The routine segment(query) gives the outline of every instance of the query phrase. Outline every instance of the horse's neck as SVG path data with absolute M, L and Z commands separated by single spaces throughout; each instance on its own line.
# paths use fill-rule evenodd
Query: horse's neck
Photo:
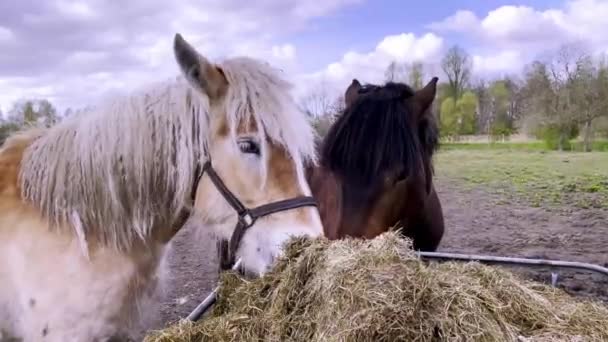
M 21 164 L 24 152 L 41 133 L 40 130 L 31 130 L 23 132 L 17 133 L 9 137 L 0 149 L 0 193 L 5 197 L 9 195 L 16 199 L 20 199 L 19 168 Z
M 329 170 L 321 165 L 312 167 L 308 170 L 307 175 L 308 181 L 313 195 L 319 203 L 319 211 L 324 228 L 326 237 L 330 239 L 335 239 L 338 235 L 338 230 L 340 226 L 342 218 L 342 185 L 338 177 Z

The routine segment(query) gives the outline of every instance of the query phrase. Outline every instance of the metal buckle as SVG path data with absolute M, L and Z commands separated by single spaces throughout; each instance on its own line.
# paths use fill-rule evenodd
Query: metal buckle
M 245 211 L 244 213 L 239 215 L 239 221 L 247 228 L 251 226 L 252 226 L 255 221 L 255 220 L 251 215 L 249 211 Z

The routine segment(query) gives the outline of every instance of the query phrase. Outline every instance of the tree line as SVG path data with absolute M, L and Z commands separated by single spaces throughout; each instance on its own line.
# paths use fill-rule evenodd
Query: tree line
M 472 75 L 472 57 L 462 48 L 457 45 L 451 46 L 440 61 L 442 74 L 434 109 L 439 121 L 442 139 L 452 141 L 467 135 L 488 135 L 494 139 L 503 139 L 517 133 L 522 133 L 545 141 L 552 148 L 560 150 L 569 149 L 571 139 L 582 137 L 585 152 L 592 149 L 594 138 L 608 138 L 608 59 L 606 55 L 591 55 L 581 44 L 567 44 L 524 66 L 523 73 L 490 79 Z M 73 110 L 69 109 L 62 115 L 58 115 L 56 108 L 46 99 L 18 100 L 5 115 L 0 110 L 0 144 L 12 133 L 24 127 L 35 125 L 52 126 L 63 117 L 71 115 Z M 301 101 L 301 106 L 312 118 L 318 132 L 323 136 L 335 118 L 344 108 L 343 96 L 335 98 L 329 95 L 325 84 L 320 84 L 308 93 Z M 431 75 L 427 75 L 426 67 L 422 62 L 402 63 L 394 61 L 388 65 L 384 73 L 385 81 L 404 82 L 416 89 L 420 89 Z
M 465 50 L 457 45 L 452 46 L 440 60 L 442 74 L 434 110 L 439 120 L 442 140 L 455 141 L 466 135 L 488 135 L 493 139 L 506 139 L 513 134 L 521 133 L 543 140 L 552 148 L 561 150 L 569 149 L 570 140 L 582 136 L 584 151 L 591 151 L 594 138 L 608 136 L 608 60 L 605 55 L 592 55 L 581 45 L 573 43 L 564 45 L 524 66 L 523 73 L 490 79 L 474 75 L 472 71 L 472 58 Z M 302 101 L 302 106 L 312 117 L 323 133 L 341 108 L 340 99 L 332 100 L 320 87 Z M 425 74 L 425 67 L 421 61 L 410 63 L 390 62 L 384 73 L 384 81 L 404 82 L 416 89 L 420 88 L 430 76 Z
M 48 99 L 28 99 L 15 102 L 6 114 L 0 110 L 0 146 L 5 141 L 8 136 L 17 131 L 24 128 L 34 126 L 40 126 L 49 127 L 59 122 L 62 118 L 71 114 L 72 110 L 68 109 L 63 115 L 59 115 L 54 105 Z

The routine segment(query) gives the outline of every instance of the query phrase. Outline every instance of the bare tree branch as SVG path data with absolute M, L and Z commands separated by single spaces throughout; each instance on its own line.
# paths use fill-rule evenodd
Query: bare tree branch
M 441 67 L 448 79 L 450 87 L 450 96 L 459 99 L 464 92 L 464 90 L 468 85 L 470 80 L 472 64 L 469 56 L 466 51 L 456 45 L 451 47 L 441 61 Z

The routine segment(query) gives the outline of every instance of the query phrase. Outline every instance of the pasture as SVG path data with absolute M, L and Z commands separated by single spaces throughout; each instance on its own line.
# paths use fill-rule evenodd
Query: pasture
M 437 155 L 436 171 L 439 182 L 438 186 L 446 218 L 446 234 L 439 249 L 445 251 L 510 256 L 557 259 L 596 263 L 602 265 L 608 264 L 608 209 L 608 153 L 593 153 L 528 151 L 509 149 L 493 149 L 483 150 L 447 148 Z M 575 294 L 597 296 L 604 300 L 608 300 L 607 281 L 601 277 L 581 272 L 560 272 L 559 286 Z M 550 272 L 536 270 L 523 270 L 534 279 L 549 282 Z
M 599 152 L 589 153 L 565 153 L 501 148 L 489 149 L 449 149 L 438 155 L 437 171 L 440 177 L 462 181 L 469 186 L 483 186 L 492 192 L 503 196 L 503 201 L 523 200 L 533 207 L 567 205 L 579 208 L 608 208 L 608 153 Z
M 446 232 L 438 251 L 543 258 L 551 258 L 595 263 L 603 265 L 608 264 L 608 213 L 607 209 L 608 153 L 544 152 L 502 148 L 489 150 L 457 149 L 443 145 L 435 159 L 437 187 L 445 215 Z M 162 309 L 164 324 L 186 316 L 213 287 L 218 279 L 205 271 L 216 270 L 216 255 L 205 251 L 212 247 L 198 245 L 191 238 L 192 230 L 190 226 L 177 236 L 169 262 L 175 266 L 171 292 Z M 597 297 L 608 301 L 607 281 L 598 275 L 575 271 L 560 271 L 559 286 L 576 295 Z M 549 270 L 537 269 L 520 269 L 535 280 L 549 282 L 551 277 Z M 520 272 L 516 266 L 508 268 Z

